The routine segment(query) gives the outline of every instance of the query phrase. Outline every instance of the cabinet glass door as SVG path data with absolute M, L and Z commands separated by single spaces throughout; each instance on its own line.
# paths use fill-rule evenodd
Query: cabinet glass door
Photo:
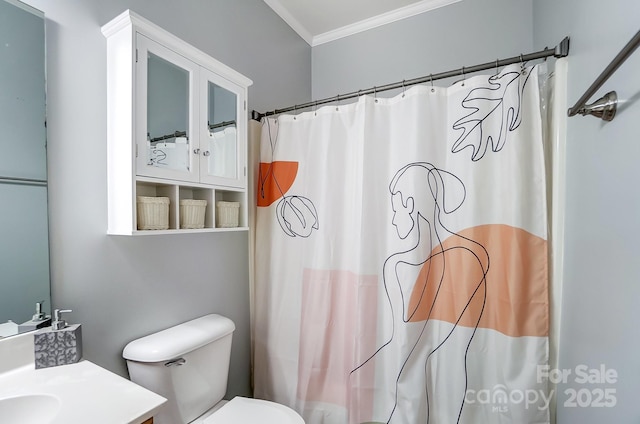
M 137 175 L 167 178 L 189 181 L 198 181 L 198 163 L 192 160 L 191 152 L 198 148 L 194 136 L 194 122 L 193 115 L 197 107 L 197 100 L 194 84 L 198 76 L 198 66 L 182 56 L 138 34 L 137 38 L 138 58 L 138 127 L 137 148 L 138 160 Z
M 240 116 L 238 88 L 209 71 L 203 68 L 201 72 L 202 83 L 201 90 L 203 97 L 201 101 L 202 116 L 201 121 L 201 148 L 200 169 L 201 181 L 214 184 L 229 186 L 242 187 L 244 178 L 244 163 L 241 163 L 241 146 L 240 139 L 242 129 L 237 117 Z

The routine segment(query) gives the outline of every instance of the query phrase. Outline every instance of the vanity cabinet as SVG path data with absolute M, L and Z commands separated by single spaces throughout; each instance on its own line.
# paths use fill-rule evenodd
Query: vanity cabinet
M 247 91 L 251 80 L 155 25 L 130 11 L 126 11 L 101 29 L 107 40 L 107 68 L 108 130 L 107 138 L 108 182 L 108 234 L 127 235 L 247 230 Z M 136 196 L 169 197 L 169 228 L 165 230 L 138 230 Z M 180 229 L 180 200 L 207 200 L 204 228 Z M 239 227 L 216 229 L 216 205 L 218 201 L 239 203 Z

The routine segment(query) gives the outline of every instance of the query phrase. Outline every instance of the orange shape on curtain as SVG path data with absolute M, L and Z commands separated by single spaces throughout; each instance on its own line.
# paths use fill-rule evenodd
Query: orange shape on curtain
M 408 311 L 409 321 L 423 321 L 427 319 L 437 319 L 465 326 L 492 329 L 513 337 L 528 336 L 547 336 L 549 327 L 548 312 L 547 241 L 521 229 L 505 225 L 494 224 L 469 228 L 449 237 L 431 252 L 431 257 L 422 267 L 411 294 Z M 487 268 L 485 301 L 485 287 L 482 283 L 484 273 Z
M 274 203 L 285 195 L 292 185 L 297 175 L 298 166 L 298 162 L 286 161 L 276 161 L 269 163 L 260 163 L 259 169 L 257 191 L 257 207 L 267 207 Z

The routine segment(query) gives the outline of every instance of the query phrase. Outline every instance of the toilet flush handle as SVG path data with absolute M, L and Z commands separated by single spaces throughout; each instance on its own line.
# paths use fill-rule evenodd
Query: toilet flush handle
M 166 367 L 175 366 L 180 366 L 185 364 L 186 362 L 186 361 L 183 357 L 169 361 L 164 364 Z

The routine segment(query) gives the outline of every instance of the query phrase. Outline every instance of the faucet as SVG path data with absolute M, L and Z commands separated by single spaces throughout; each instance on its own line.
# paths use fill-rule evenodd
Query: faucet
M 64 313 L 68 313 L 73 311 L 71 310 L 65 310 L 55 309 L 54 312 L 54 320 L 52 324 L 52 327 L 53 331 L 58 331 L 63 329 L 67 326 L 67 322 L 65 320 L 61 319 L 61 314 Z

